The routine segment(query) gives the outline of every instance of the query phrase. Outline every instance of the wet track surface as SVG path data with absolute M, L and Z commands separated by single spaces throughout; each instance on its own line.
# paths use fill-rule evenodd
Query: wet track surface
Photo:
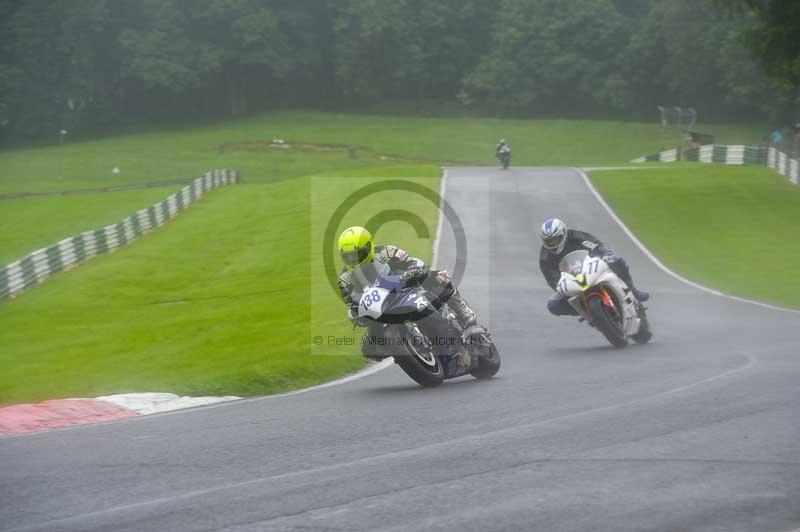
M 268 398 L 122 422 L 0 439 L 0 530 L 196 530 L 531 531 L 628 530 L 787 531 L 800 528 L 800 314 L 772 310 L 708 294 L 674 279 L 654 266 L 609 216 L 574 169 L 449 169 L 446 196 L 464 224 L 470 250 L 461 290 L 492 330 L 504 360 L 500 375 L 488 382 L 460 379 L 433 390 L 420 389 L 395 366 L 353 383 L 297 395 Z M 638 285 L 654 294 L 649 310 L 655 334 L 652 345 L 613 350 L 597 332 L 571 318 L 552 318 L 544 308 L 550 292 L 539 275 L 536 229 L 550 215 L 595 234 L 628 260 Z M 445 225 L 437 262 L 443 267 L 454 262 L 454 246 Z

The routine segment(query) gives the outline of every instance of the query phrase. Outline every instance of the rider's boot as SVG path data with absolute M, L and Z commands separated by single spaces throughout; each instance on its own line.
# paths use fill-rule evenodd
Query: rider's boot
M 615 258 L 608 263 L 611 268 L 626 284 L 631 290 L 634 296 L 640 303 L 644 303 L 650 299 L 650 294 L 645 291 L 637 289 L 633 282 L 629 267 L 624 259 L 620 257 L 613 257 Z
M 632 286 L 632 290 L 636 298 L 640 303 L 644 303 L 650 299 L 650 295 L 649 292 L 643 291 L 638 289 Z
M 455 315 L 456 319 L 461 327 L 465 330 L 477 323 L 477 317 L 475 312 L 467 303 L 457 290 L 448 298 L 448 305 Z
M 640 304 L 650 300 L 650 293 L 639 289 L 633 284 L 633 281 L 628 274 L 628 279 L 623 279 L 631 290 L 634 296 Z

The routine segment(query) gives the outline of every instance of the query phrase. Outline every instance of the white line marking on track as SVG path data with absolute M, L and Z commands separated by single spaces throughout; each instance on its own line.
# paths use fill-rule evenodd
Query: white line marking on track
M 375 364 L 373 364 L 351 375 L 347 376 L 331 381 L 310 387 L 283 393 L 262 397 L 253 398 L 249 400 L 268 398 L 266 397 L 284 397 L 304 394 L 310 392 L 340 385 L 356 381 L 376 373 L 392 365 L 393 360 L 390 358 Z M 242 401 L 233 401 L 226 404 L 239 403 Z M 221 406 L 226 403 L 221 403 L 217 405 L 208 405 L 211 406 Z
M 695 288 L 717 296 L 773 310 L 797 314 L 800 314 L 800 310 L 778 306 L 724 293 L 697 283 L 690 280 L 673 271 L 663 264 L 635 235 L 624 223 L 614 211 L 591 182 L 586 172 L 580 168 L 573 168 L 583 179 L 586 185 L 598 201 L 627 235 L 652 262 L 663 271 L 678 280 Z
M 650 170 L 671 169 L 675 166 L 598 166 L 596 167 L 584 167 L 580 169 L 586 172 L 595 171 L 627 170 Z
M 432 254 L 431 264 L 431 268 L 435 270 L 438 260 L 438 255 L 440 242 L 444 220 L 442 209 L 444 203 L 445 191 L 447 176 L 447 169 L 443 167 L 442 171 L 443 173 L 440 182 L 439 194 L 440 200 L 439 213 Z

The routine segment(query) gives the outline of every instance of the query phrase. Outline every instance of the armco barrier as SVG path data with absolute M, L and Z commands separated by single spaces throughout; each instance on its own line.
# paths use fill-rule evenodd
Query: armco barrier
M 77 236 L 67 238 L 57 243 L 35 251 L 20 259 L 0 268 L 0 300 L 8 299 L 41 282 L 49 276 L 77 265 L 97 255 L 107 253 L 134 240 L 146 232 L 161 226 L 188 206 L 202 197 L 207 191 L 239 181 L 238 173 L 230 170 L 215 170 L 195 179 L 189 184 L 159 203 L 139 211 L 115 224 L 101 228 L 86 231 Z
M 798 185 L 800 178 L 800 163 L 794 159 L 772 147 L 768 147 L 744 145 L 708 145 L 697 148 L 691 148 L 683 150 L 680 159 L 687 161 L 693 161 L 705 163 L 719 163 L 731 165 L 752 165 L 767 166 L 774 169 L 782 175 L 788 178 L 793 184 Z M 677 150 L 674 149 L 635 159 L 631 163 L 656 162 L 675 162 L 678 158 Z

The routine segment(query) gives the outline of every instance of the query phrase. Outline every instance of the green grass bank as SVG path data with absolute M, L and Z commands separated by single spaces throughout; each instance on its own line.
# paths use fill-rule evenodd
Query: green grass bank
M 247 183 L 266 183 L 308 175 L 406 175 L 404 168 L 421 164 L 493 164 L 494 143 L 505 136 L 514 148 L 514 165 L 617 165 L 643 154 L 657 151 L 660 141 L 660 127 L 656 124 L 602 121 L 455 119 L 398 117 L 301 112 L 274 112 L 243 120 L 201 127 L 121 135 L 90 141 L 66 142 L 64 146 L 0 151 L 0 194 L 35 193 L 129 185 L 199 176 L 212 168 L 238 169 Z M 77 233 L 114 222 L 167 196 L 179 186 L 160 190 L 119 192 L 59 197 L 0 200 L 0 265 L 12 261 L 31 251 Z M 714 132 L 720 142 L 740 143 L 757 141 L 762 131 L 750 126 L 703 126 L 702 130 Z M 356 158 L 352 158 L 347 146 L 356 146 Z M 271 145 L 274 139 L 286 140 L 287 145 Z
M 116 192 L 104 192 L 66 196 L 29 197 L 10 200 L 0 200 L 0 267 L 36 249 L 44 247 L 87 230 L 101 227 L 117 222 L 142 208 L 146 207 L 161 201 L 181 187 L 175 186 Z
M 493 149 L 498 138 L 508 138 L 514 151 L 514 165 L 565 165 L 620 164 L 638 156 L 656 152 L 660 143 L 660 126 L 656 124 L 605 121 L 457 119 L 417 118 L 297 112 L 274 112 L 243 120 L 193 129 L 178 129 L 116 136 L 85 142 L 67 142 L 64 146 L 0 151 L 0 193 L 52 191 L 195 177 L 212 168 L 238 169 L 251 183 L 341 170 L 443 161 L 494 164 Z M 755 142 L 764 131 L 748 126 L 712 125 L 701 128 L 715 134 L 720 143 Z M 273 139 L 284 139 L 295 148 L 274 148 L 269 145 Z M 350 159 L 345 145 L 359 146 L 358 159 Z M 120 167 L 120 174 L 112 174 L 113 167 Z
M 378 178 L 339 178 L 291 179 L 265 184 L 235 185 L 215 191 L 162 228 L 113 253 L 93 259 L 75 270 L 60 274 L 13 300 L 0 303 L 0 365 L 0 405 L 63 397 L 82 397 L 138 391 L 167 391 L 190 395 L 254 395 L 278 392 L 326 381 L 363 366 L 364 362 L 357 347 L 314 346 L 313 336 L 356 339 L 336 293 L 325 282 L 320 263 L 321 236 L 333 210 L 352 191 Z M 405 223 L 389 222 L 380 229 L 379 240 L 399 243 L 430 260 L 432 241 L 418 238 Z M 340 224 L 338 230 L 378 213 L 395 194 L 383 193 L 363 203 Z M 402 197 L 404 207 L 420 215 L 435 232 L 437 208 L 415 196 Z M 438 191 L 438 168 L 420 167 L 414 181 Z
M 696 164 L 672 168 L 595 172 L 590 173 L 591 180 L 618 214 L 652 252 L 668 266 L 687 278 L 728 293 L 787 306 L 800 307 L 800 283 L 795 282 L 796 265 L 800 259 L 800 248 L 795 243 L 800 230 L 800 188 L 791 184 L 786 178 L 767 168 Z

